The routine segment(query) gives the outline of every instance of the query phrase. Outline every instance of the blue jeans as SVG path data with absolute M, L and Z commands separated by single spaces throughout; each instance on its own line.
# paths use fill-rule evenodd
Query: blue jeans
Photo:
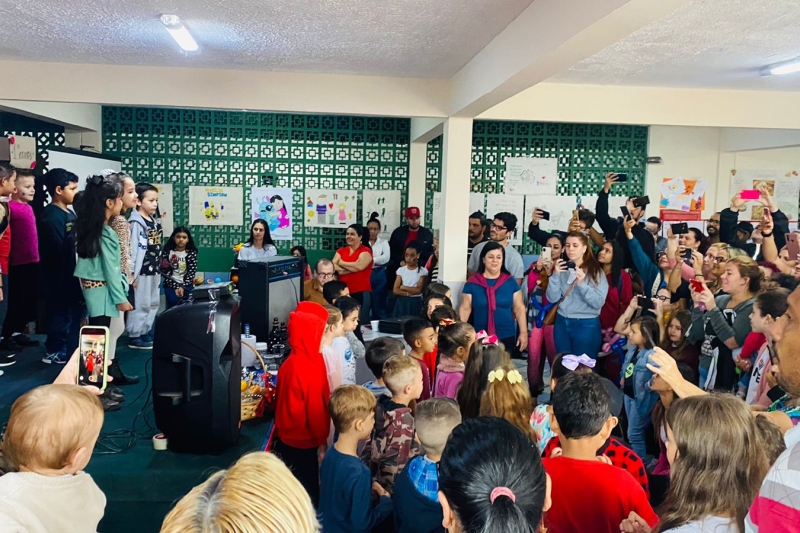
M 557 353 L 565 353 L 577 355 L 585 354 L 595 360 L 600 352 L 602 339 L 601 328 L 599 318 L 576 319 L 572 318 L 566 318 L 559 314 L 556 318 L 554 329 L 554 340 Z
M 372 291 L 371 298 L 371 302 L 372 320 L 378 320 L 387 318 L 386 302 L 388 289 L 385 267 L 378 267 L 372 269 L 371 280 Z
M 650 413 L 639 414 L 635 399 L 624 394 L 623 400 L 628 421 L 627 438 L 632 450 L 646 463 L 649 458 L 646 457 L 645 432 L 650 422 Z
M 184 286 L 184 294 L 182 298 L 179 298 L 176 293 L 176 290 L 172 288 L 165 285 L 163 287 L 166 303 L 166 308 L 169 309 L 175 306 L 188 300 L 189 296 L 193 289 L 193 284 L 188 284 Z M 151 331 L 152 334 L 152 328 Z
M 78 348 L 81 323 L 86 313 L 86 306 L 73 302 L 65 302 L 58 299 L 46 299 L 47 335 L 45 346 L 46 353 L 64 353 L 69 357 Z

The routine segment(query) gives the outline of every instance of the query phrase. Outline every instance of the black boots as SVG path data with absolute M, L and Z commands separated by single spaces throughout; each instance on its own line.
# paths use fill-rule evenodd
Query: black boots
M 112 385 L 119 386 L 137 384 L 139 380 L 138 376 L 125 375 L 115 358 L 108 366 L 108 375 L 113 378 Z

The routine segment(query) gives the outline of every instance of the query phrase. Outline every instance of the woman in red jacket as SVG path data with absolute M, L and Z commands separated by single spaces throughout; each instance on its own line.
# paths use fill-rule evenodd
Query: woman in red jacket
M 325 364 L 321 351 L 323 334 L 327 323 L 328 314 L 324 307 L 316 303 L 303 301 L 290 315 L 288 322 L 288 340 L 291 352 L 285 363 L 281 366 L 278 380 L 275 419 L 275 428 L 277 439 L 274 446 L 274 452 L 279 455 L 307 491 L 316 506 L 319 500 L 319 461 L 326 451 L 331 422 L 328 406 L 330 399 L 330 392 Z

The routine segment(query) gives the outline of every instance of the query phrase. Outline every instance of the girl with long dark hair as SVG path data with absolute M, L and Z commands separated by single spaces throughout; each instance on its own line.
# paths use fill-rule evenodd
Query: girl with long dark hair
M 166 261 L 169 266 L 168 272 L 164 272 L 164 292 L 168 309 L 182 302 L 187 301 L 194 287 L 194 279 L 197 269 L 197 261 L 198 251 L 189 229 L 184 226 L 180 226 L 175 229 L 164 247 L 161 260 L 162 264 Z

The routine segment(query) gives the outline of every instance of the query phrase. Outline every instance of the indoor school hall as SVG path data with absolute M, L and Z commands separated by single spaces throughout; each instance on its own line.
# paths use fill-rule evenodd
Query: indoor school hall
M 795 1 L 695 0 L 549 3 L 530 0 L 395 3 L 253 2 L 213 5 L 180 0 L 167 8 L 134 2 L 30 0 L 24 9 L 0 9 L 13 36 L 0 51 L 0 249 L 0 493 L 23 495 L 12 482 L 68 476 L 86 492 L 88 514 L 76 524 L 55 520 L 44 501 L 30 507 L 0 504 L 0 533 L 6 518 L 21 531 L 96 531 L 102 533 L 191 531 L 186 516 L 229 512 L 223 503 L 210 512 L 196 494 L 253 474 L 248 453 L 270 452 L 270 477 L 252 476 L 265 490 L 250 514 L 280 515 L 276 497 L 299 502 L 292 531 L 422 531 L 467 531 L 465 508 L 517 504 L 530 522 L 557 533 L 586 527 L 572 507 L 570 479 L 613 484 L 612 496 L 583 513 L 595 531 L 712 531 L 800 531 L 771 521 L 764 490 L 795 449 L 799 409 L 789 348 L 792 299 L 800 274 L 800 47 L 790 35 L 800 18 Z M 692 474 L 676 460 L 668 438 L 684 439 L 692 409 L 720 410 L 738 434 L 778 435 L 774 458 L 749 464 L 748 490 L 720 515 L 690 516 L 675 481 Z M 533 482 L 548 473 L 553 483 L 524 487 L 491 478 L 485 501 L 462 502 L 446 488 L 466 466 L 492 460 L 470 456 L 466 430 L 532 443 L 535 457 L 513 457 Z M 57 467 L 42 468 L 41 448 L 25 438 L 38 429 L 53 435 L 83 435 Z M 590 402 L 598 420 L 573 440 L 562 409 Z M 611 473 L 571 464 L 588 448 Z M 767 429 L 735 419 L 738 406 L 762 414 Z M 352 495 L 331 495 L 345 474 L 361 478 Z M 433 446 L 427 416 L 452 429 Z M 695 429 L 711 440 L 729 438 L 715 427 Z M 425 512 L 409 518 L 403 491 Z M 364 512 L 363 524 L 340 511 L 350 506 Z M 270 531 L 267 518 L 242 530 Z M 462 455 L 444 445 L 463 439 Z M 385 436 L 394 427 L 402 445 Z M 539 494 L 532 503 L 514 495 Z

